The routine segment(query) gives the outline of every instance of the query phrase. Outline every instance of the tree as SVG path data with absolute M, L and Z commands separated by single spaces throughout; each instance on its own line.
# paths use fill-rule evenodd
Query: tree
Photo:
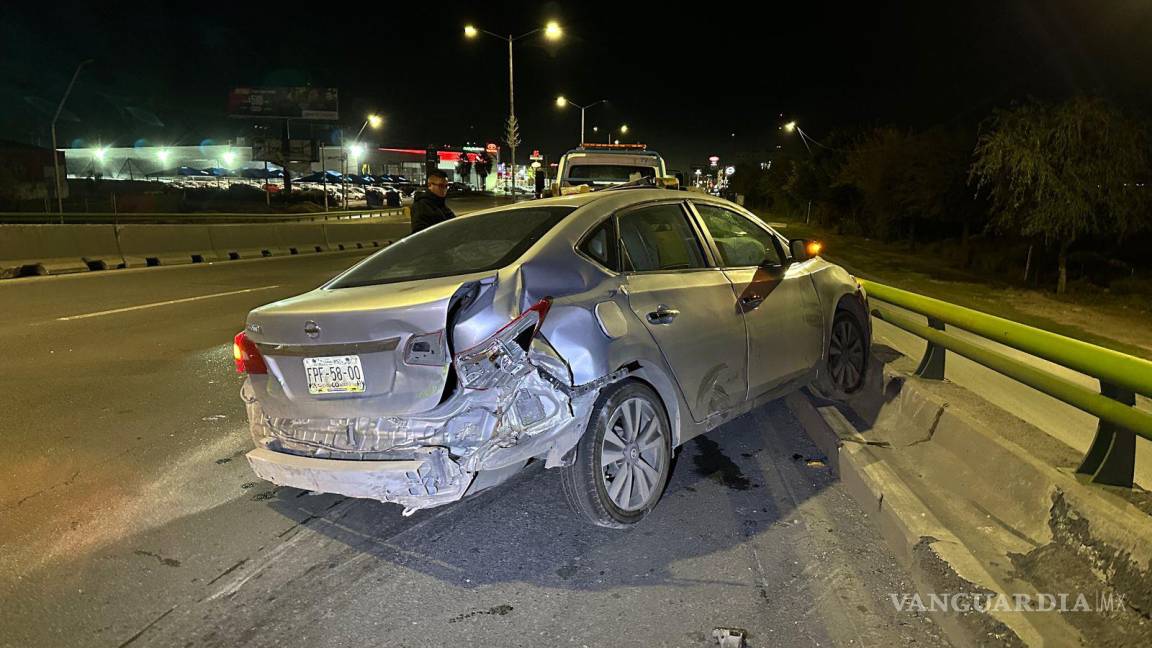
M 477 154 L 477 158 L 474 163 L 473 167 L 478 177 L 482 190 L 486 189 L 486 177 L 490 174 L 492 165 L 492 158 L 490 154 L 486 152 L 481 152 Z
M 836 186 L 853 186 L 862 200 L 855 210 L 857 218 L 867 234 L 881 238 L 889 238 L 917 201 L 914 188 L 909 186 L 917 144 L 914 136 L 907 132 L 891 128 L 878 128 L 863 136 L 848 152 L 836 179 Z
M 468 156 L 468 153 L 462 153 L 456 167 L 456 171 L 463 182 L 470 184 L 470 178 L 473 167 L 473 163 Z
M 1079 97 L 1055 106 L 1034 100 L 995 112 L 985 125 L 986 131 L 979 139 L 970 173 L 979 190 L 988 191 L 994 226 L 1039 238 L 1057 248 L 1059 269 L 1057 294 L 1067 291 L 1067 252 L 1078 239 L 1091 235 L 1123 237 L 1150 225 L 1148 137 L 1144 127 L 1101 98 Z

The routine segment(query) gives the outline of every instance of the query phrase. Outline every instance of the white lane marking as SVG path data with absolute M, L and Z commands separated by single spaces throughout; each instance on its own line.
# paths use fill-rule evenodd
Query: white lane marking
M 110 310 L 57 318 L 57 321 L 69 321 L 95 317 L 157 307 L 214 298 L 279 288 L 279 284 L 261 287 L 225 292 L 147 304 Z

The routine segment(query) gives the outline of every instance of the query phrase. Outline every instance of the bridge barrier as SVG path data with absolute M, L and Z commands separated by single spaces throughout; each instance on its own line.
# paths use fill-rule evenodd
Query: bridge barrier
M 1137 436 L 1152 441 L 1152 415 L 1135 408 L 1135 394 L 1152 396 L 1152 362 L 1002 318 L 868 280 L 859 280 L 871 299 L 894 305 L 927 317 L 926 325 L 883 309 L 873 309 L 872 316 L 927 340 L 928 346 L 916 372 L 921 378 L 943 380 L 947 352 L 956 353 L 1092 415 L 1099 419 L 1096 435 L 1077 471 L 1094 483 L 1131 488 L 1134 482 Z M 1095 378 L 1101 383 L 1099 393 L 994 350 L 973 343 L 946 331 L 949 325 Z
M 0 224 L 56 224 L 60 225 L 91 224 L 190 224 L 284 222 L 320 222 L 382 218 L 403 218 L 407 216 L 409 207 L 398 208 L 311 212 L 297 214 L 283 213 L 227 213 L 201 212 L 179 213 L 67 213 L 62 216 L 54 213 L 0 212 Z
M 410 234 L 410 226 L 407 222 L 375 223 L 362 224 L 342 222 L 334 223 L 330 222 L 323 225 L 330 245 L 330 249 L 353 249 L 363 247 L 383 247 Z
M 213 246 L 213 238 L 209 230 L 214 226 L 198 225 L 131 225 L 119 227 L 119 243 L 124 267 L 137 267 L 161 265 L 170 265 L 218 260 L 218 255 Z
M 5 225 L 0 230 L 0 278 L 28 275 L 63 273 L 105 269 L 119 262 L 120 258 L 114 225 L 80 225 L 63 228 L 50 225 Z
M 209 226 L 217 255 L 224 260 L 235 259 L 258 258 L 264 256 L 274 256 L 287 254 L 287 250 L 283 245 L 278 234 L 279 229 L 288 225 L 271 226 L 256 224 L 220 224 Z
M 385 246 L 409 234 L 408 209 L 399 209 L 333 213 L 302 216 L 264 215 L 194 215 L 195 223 L 174 224 L 186 215 L 148 215 L 164 222 L 118 224 L 0 224 L 0 278 L 78 272 L 113 268 L 179 264 L 356 249 L 371 249 Z M 217 219 L 232 217 L 266 217 L 265 222 L 221 222 Z
M 324 224 L 316 223 L 317 224 L 297 224 L 275 225 L 276 238 L 289 254 L 305 254 L 329 251 L 328 242 Z

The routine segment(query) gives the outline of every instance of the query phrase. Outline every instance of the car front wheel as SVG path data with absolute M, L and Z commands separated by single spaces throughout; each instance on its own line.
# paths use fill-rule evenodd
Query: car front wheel
M 662 402 L 650 388 L 638 382 L 622 382 L 610 386 L 602 392 L 591 415 L 589 426 L 578 445 L 574 464 L 562 469 L 561 480 L 567 501 L 573 510 L 595 524 L 611 528 L 624 528 L 638 522 L 652 510 L 661 497 L 669 477 L 672 455 L 670 426 Z
M 833 400 L 843 400 L 861 390 L 866 381 L 869 349 L 869 342 L 863 325 L 857 315 L 851 309 L 841 308 L 836 312 L 832 325 L 827 353 L 823 369 L 814 386 L 821 396 Z

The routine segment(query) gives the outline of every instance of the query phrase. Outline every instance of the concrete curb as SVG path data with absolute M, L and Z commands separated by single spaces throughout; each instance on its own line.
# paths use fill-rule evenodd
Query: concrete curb
M 785 403 L 825 454 L 848 492 L 877 523 L 879 530 L 903 566 L 909 570 L 921 596 L 926 597 L 934 592 L 951 591 L 984 592 L 993 591 L 982 585 L 993 581 L 977 560 L 897 475 L 869 451 L 867 443 L 842 416 L 832 415 L 826 418 L 803 393 L 794 393 L 785 398 Z M 932 616 L 956 646 L 985 646 L 990 639 L 1001 645 L 1025 645 L 1028 639 L 1039 639 L 1034 629 L 1016 614 L 982 618 L 976 613 L 969 614 L 932 612 Z M 941 569 L 941 566 L 964 565 L 967 578 L 954 569 Z
M 1122 595 L 1128 607 L 1113 616 L 1011 612 L 932 614 L 956 644 L 1078 645 L 1080 636 L 1094 644 L 1135 642 L 1152 646 L 1152 569 L 1152 498 L 1148 494 L 1086 485 L 1072 474 L 1080 455 L 1050 436 L 948 382 L 924 381 L 909 374 L 910 364 L 903 357 L 884 369 L 870 393 L 844 406 L 820 401 L 800 392 L 787 397 L 786 403 L 827 457 L 850 493 L 877 519 L 881 531 L 900 560 L 908 567 L 923 598 L 933 593 L 983 592 L 1012 596 L 1084 591 Z

